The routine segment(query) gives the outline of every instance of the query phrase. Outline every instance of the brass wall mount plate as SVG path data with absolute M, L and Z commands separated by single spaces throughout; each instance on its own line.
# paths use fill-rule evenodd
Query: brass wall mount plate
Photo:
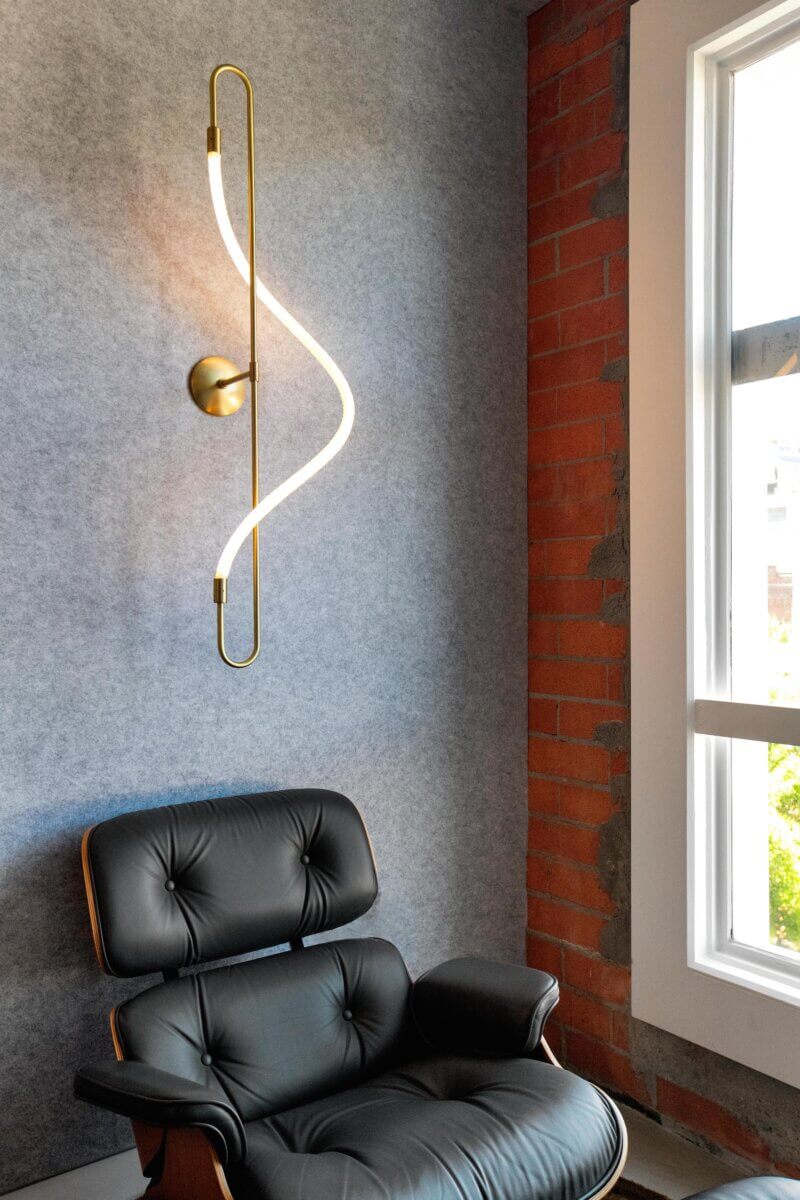
M 203 412 L 216 417 L 223 417 L 235 413 L 242 405 L 246 397 L 247 379 L 238 378 L 224 387 L 217 386 L 221 380 L 230 379 L 241 375 L 239 368 L 229 360 L 220 356 L 208 356 L 195 363 L 191 370 L 188 383 L 192 399 Z

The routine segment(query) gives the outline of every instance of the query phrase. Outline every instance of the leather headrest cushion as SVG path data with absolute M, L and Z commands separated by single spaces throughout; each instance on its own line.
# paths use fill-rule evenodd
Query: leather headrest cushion
M 180 804 L 122 815 L 93 827 L 84 840 L 84 866 L 98 957 L 107 973 L 128 977 L 207 962 L 281 944 L 295 938 L 337 928 L 369 910 L 377 893 L 377 878 L 370 844 L 361 816 L 348 798 L 328 790 L 300 789 Z

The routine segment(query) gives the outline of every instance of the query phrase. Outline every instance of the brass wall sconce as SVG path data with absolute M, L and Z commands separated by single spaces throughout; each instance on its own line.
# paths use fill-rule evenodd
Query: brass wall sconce
M 230 256 L 249 289 L 250 361 L 246 371 L 222 356 L 207 356 L 195 364 L 189 375 L 189 389 L 195 403 L 207 414 L 219 417 L 234 414 L 244 403 L 249 382 L 251 417 L 251 482 L 252 506 L 229 539 L 222 552 L 214 576 L 213 596 L 217 612 L 217 643 L 220 656 L 229 667 L 243 668 L 252 664 L 260 652 L 260 597 L 259 524 L 272 510 L 325 466 L 341 449 L 349 437 L 354 422 L 354 400 L 344 375 L 329 355 L 271 293 L 257 276 L 255 261 L 255 152 L 253 87 L 246 73 L 236 66 L 225 64 L 215 67 L 209 82 L 210 124 L 207 133 L 207 157 L 212 202 L 220 233 Z M 259 499 L 258 392 L 259 377 L 257 299 L 301 343 L 327 373 L 339 393 L 342 409 L 340 424 L 330 441 L 308 462 L 263 498 Z M 247 108 L 247 168 L 248 256 L 244 255 L 232 227 L 225 202 L 221 169 L 221 130 L 217 122 L 217 85 L 220 75 L 227 72 L 239 77 L 245 87 Z M 227 601 L 228 581 L 235 557 L 248 535 L 252 535 L 253 589 L 253 650 L 241 662 L 230 658 L 225 649 L 224 606 Z

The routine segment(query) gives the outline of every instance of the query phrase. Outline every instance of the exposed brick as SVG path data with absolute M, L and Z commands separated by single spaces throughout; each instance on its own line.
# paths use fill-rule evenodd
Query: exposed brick
M 526 863 L 526 885 L 529 890 L 544 894 L 549 893 L 549 877 L 551 865 L 551 861 L 547 856 L 536 854 L 529 854 Z
M 548 276 L 556 271 L 556 238 L 537 242 L 528 247 L 528 282 L 538 280 Z
M 605 358 L 605 349 L 602 343 L 596 342 L 585 345 L 538 356 L 530 361 L 530 379 L 534 387 L 539 389 L 586 381 L 596 377 L 604 364 Z
M 544 660 L 529 660 L 529 691 L 539 694 L 569 697 L 605 699 L 607 690 L 606 675 L 606 667 L 601 663 L 542 659 Z M 568 778 L 581 778 L 573 772 L 568 772 Z M 592 782 L 598 782 L 597 778 L 593 777 Z
M 606 504 L 601 500 L 595 500 L 529 506 L 528 513 L 529 535 L 543 539 L 570 536 L 589 536 L 603 534 L 606 528 Z
M 608 272 L 607 289 L 610 294 L 625 291 L 628 286 L 628 254 L 624 252 L 611 256 L 608 260 Z
M 625 1053 L 628 1053 L 630 1048 L 630 1018 L 628 1013 L 617 1010 L 611 1010 L 611 1038 L 612 1044 Z
M 666 1080 L 660 1078 L 657 1082 L 657 1107 L 661 1113 L 672 1117 L 681 1124 L 706 1136 L 732 1152 L 764 1162 L 769 1162 L 769 1149 L 759 1134 L 747 1128 L 732 1114 L 720 1105 Z
M 559 238 L 559 249 L 560 263 L 562 270 L 584 264 L 608 254 L 615 253 L 626 246 L 628 234 L 627 217 L 610 217 L 572 231 Z
M 598 380 L 571 387 L 563 387 L 558 390 L 556 398 L 556 409 L 559 421 L 569 421 L 591 416 L 620 413 L 622 404 L 621 388 L 618 383 Z
M 579 1031 L 589 1036 L 603 1040 L 609 1040 L 611 1031 L 611 1011 L 598 1001 L 572 991 L 568 988 L 561 988 L 558 1018 L 562 1024 L 570 1029 Z
M 569 657 L 586 658 L 619 658 L 625 655 L 627 647 L 627 628 L 620 626 L 610 625 L 601 621 L 569 621 L 561 624 L 559 631 L 559 649 L 561 654 Z
M 544 83 L 528 95 L 528 130 L 533 129 L 544 122 L 555 118 L 559 113 L 560 106 L 559 99 L 559 83 L 557 78 Z
M 539 896 L 528 896 L 528 921 L 530 927 L 574 945 L 595 948 L 599 945 L 605 923 L 605 919 L 576 907 L 552 899 Z
M 553 735 L 557 733 L 558 727 L 558 705 L 556 701 L 537 697 L 529 699 L 528 710 L 528 731 Z
M 621 295 L 616 295 L 582 305 L 561 315 L 561 341 L 564 346 L 581 343 L 603 337 L 624 327 L 627 322 L 627 298 Z
M 548 3 L 528 17 L 527 32 L 531 58 L 539 53 L 541 46 L 556 34 L 561 32 L 563 25 L 563 15 L 560 3 Z
M 530 166 L 538 165 L 564 153 L 564 151 L 591 141 L 595 138 L 595 122 L 594 107 L 591 102 L 577 107 L 557 119 L 532 130 L 528 138 L 528 161 Z M 564 182 L 564 168 L 562 163 L 560 174 L 560 185 L 563 190 L 567 190 L 576 184 Z
M 607 19 L 609 13 L 623 6 L 623 0 L 563 0 L 561 20 L 563 26 L 568 26 L 579 19 L 594 24 L 601 23 Z
M 616 171 L 621 168 L 624 139 L 620 133 L 607 133 L 561 157 L 559 172 L 559 182 L 562 190 L 571 189 L 588 180 Z
M 603 913 L 612 913 L 614 909 L 613 902 L 601 886 L 597 871 L 590 867 L 579 867 L 550 858 L 544 858 L 547 868 L 546 887 L 540 889 L 554 896 Z
M 596 727 L 602 722 L 624 720 L 627 716 L 627 710 L 619 706 L 562 701 L 558 713 L 558 732 L 562 737 L 590 740 L 594 738 Z
M 568 71 L 560 76 L 560 106 L 563 111 L 585 100 L 610 86 L 612 82 L 612 53 L 609 49 Z
M 545 427 L 557 423 L 557 390 L 553 389 L 532 390 L 528 394 L 528 423 L 530 429 Z
M 621 702 L 625 701 L 625 676 L 624 669 L 620 666 L 608 666 L 608 699 L 612 701 Z
M 528 572 L 529 578 L 540 578 L 547 575 L 546 553 L 547 547 L 546 543 L 535 542 L 528 545 Z
M 529 590 L 529 607 L 532 614 L 598 614 L 602 601 L 602 585 L 599 580 L 567 579 L 544 579 L 531 583 Z
M 571 41 L 552 42 L 545 45 L 529 56 L 528 65 L 528 88 L 533 88 L 583 59 L 603 48 L 612 38 L 602 26 L 595 26 Z
M 569 742 L 532 735 L 529 739 L 530 756 L 529 763 L 531 771 L 560 778 L 601 783 L 608 783 L 610 776 L 610 757 L 607 752 L 599 747 L 576 742 Z
M 622 418 L 618 416 L 614 416 L 605 418 L 605 431 L 604 452 L 607 453 L 617 452 L 624 449 L 627 445 L 627 437 L 623 423 Z
M 550 500 L 557 500 L 559 496 L 559 467 L 530 467 L 528 471 L 528 497 L 533 504 L 538 504 Z M 546 574 L 542 570 L 541 574 Z
M 561 973 L 562 950 L 559 944 L 532 933 L 528 933 L 526 939 L 526 960 L 528 965 L 537 969 L 549 972 L 560 979 Z
M 548 352 L 559 347 L 560 343 L 560 322 L 557 314 L 530 321 L 528 325 L 528 354 L 534 355 Z
M 589 561 L 592 551 L 600 540 L 596 538 L 573 538 L 542 543 L 546 550 L 546 569 L 545 574 L 551 577 L 584 575 L 587 571 Z M 549 468 L 555 471 L 558 468 Z
M 614 127 L 615 123 L 615 116 L 618 110 L 616 96 L 609 90 L 594 98 L 593 105 L 596 136 L 616 131 Z
M 650 1099 L 644 1080 L 635 1073 L 627 1056 L 604 1044 L 575 1031 L 567 1030 L 565 1039 L 567 1064 L 607 1087 L 612 1091 L 634 1097 L 641 1103 L 648 1104 Z
M 589 185 L 566 193 L 554 196 L 534 205 L 529 212 L 529 226 L 530 236 L 537 239 L 570 229 L 592 219 L 591 201 L 595 188 Z
M 551 854 L 569 861 L 591 865 L 595 863 L 599 845 L 599 838 L 596 830 L 582 827 L 551 818 L 541 818 L 531 814 L 529 821 L 529 849 L 540 854 Z
M 605 743 L 623 746 L 628 715 L 627 625 L 600 621 L 596 605 L 589 559 L 602 536 L 619 538 L 628 516 L 624 456 L 627 446 L 624 372 L 611 366 L 628 356 L 628 277 L 625 78 L 629 0 L 551 0 L 529 18 L 529 298 L 529 608 L 540 614 L 529 621 L 529 685 L 532 690 L 529 756 L 528 962 L 560 977 L 563 999 L 547 1029 L 548 1041 L 563 1062 L 611 1090 L 655 1109 L 727 1152 L 746 1157 L 761 1169 L 800 1177 L 800 1164 L 770 1158 L 771 1127 L 753 1128 L 719 1105 L 668 1081 L 639 1076 L 630 1060 L 630 971 L 600 954 L 615 900 L 605 890 L 597 859 L 605 822 L 621 815 L 629 755 L 596 742 L 598 725 Z M 624 620 L 627 565 L 621 556 L 616 579 L 602 579 L 602 602 L 614 606 L 614 620 Z M 594 424 L 602 424 L 602 446 L 598 449 Z M 598 559 L 592 570 L 608 572 Z
M 599 496 L 607 497 L 615 492 L 614 466 L 610 458 L 573 463 L 559 467 L 557 472 L 558 478 L 558 497 L 564 499 L 586 499 Z
M 558 653 L 558 625 L 555 621 L 538 619 L 528 621 L 528 649 L 530 655 L 550 656 Z
M 529 436 L 528 462 L 532 464 L 562 463 L 577 460 L 595 458 L 602 454 L 606 435 L 602 421 L 594 420 L 532 431 Z
M 564 981 L 571 986 L 604 999 L 611 1004 L 624 1005 L 630 1002 L 630 971 L 624 968 L 600 959 L 571 951 L 566 951 L 564 958 Z
M 623 0 L 603 23 L 602 30 L 602 38 L 604 46 L 610 44 L 620 39 L 626 31 L 628 20 L 628 3 Z
M 611 534 L 617 530 L 619 523 L 619 515 L 620 511 L 619 496 L 615 495 L 610 497 L 605 501 L 606 509 L 606 530 L 607 534 Z
M 615 808 L 612 795 L 607 788 L 595 788 L 583 787 L 571 784 L 560 783 L 558 794 L 559 813 L 566 819 L 597 825 L 605 823 L 613 813 Z
M 528 781 L 528 806 L 530 811 L 554 815 L 558 812 L 560 797 L 560 784 L 555 781 L 531 776 Z
M 552 278 L 531 285 L 528 290 L 529 316 L 533 317 L 553 313 L 603 295 L 605 282 L 603 264 L 599 262 L 594 262 L 577 269 L 566 271 Z M 590 228 L 594 228 L 599 223 L 595 222 Z

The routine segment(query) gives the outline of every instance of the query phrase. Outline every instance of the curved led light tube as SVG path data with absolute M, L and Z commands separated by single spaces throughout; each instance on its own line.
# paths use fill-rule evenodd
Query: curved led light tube
M 346 443 L 354 423 L 354 401 L 351 389 L 341 370 L 326 351 L 266 287 L 260 278 L 256 277 L 256 293 L 259 300 L 309 352 L 326 372 L 337 389 L 342 403 L 341 421 L 332 438 L 314 457 L 273 490 L 250 511 L 230 537 L 222 552 L 214 576 L 225 581 L 228 577 L 235 557 L 247 537 L 264 517 L 332 460 Z M 249 285 L 250 277 L 249 265 L 231 226 L 223 191 L 220 153 L 211 150 L 208 155 L 208 168 L 213 207 L 222 238 L 233 262 L 245 282 Z
M 250 294 L 250 363 L 248 371 L 230 374 L 237 369 L 226 360 L 213 357 L 205 358 L 194 366 L 189 383 L 193 398 L 205 412 L 219 416 L 235 412 L 244 400 L 244 380 L 249 380 L 251 400 L 252 509 L 234 531 L 224 548 L 216 569 L 214 581 L 214 600 L 217 607 L 217 642 L 220 655 L 227 666 L 248 667 L 257 657 L 260 647 L 259 557 L 258 526 L 264 517 L 326 465 L 341 449 L 349 437 L 354 421 L 354 403 L 351 390 L 343 374 L 331 357 L 272 294 L 258 277 L 255 268 L 254 126 L 252 85 L 246 74 L 237 67 L 224 63 L 214 69 L 209 82 L 210 124 L 207 134 L 209 180 L 214 211 L 223 241 L 235 266 L 248 286 Z M 324 369 L 337 389 L 343 407 L 340 423 L 331 440 L 310 460 L 264 498 L 259 500 L 258 431 L 258 377 L 256 296 Z M 233 231 L 225 203 L 221 169 L 221 131 L 217 123 L 217 79 L 223 72 L 231 72 L 243 81 L 247 95 L 248 151 L 248 214 L 249 256 L 245 256 Z M 253 557 L 253 651 L 242 662 L 231 659 L 225 650 L 224 627 L 224 605 L 227 600 L 227 582 L 235 557 L 248 535 L 252 535 Z

